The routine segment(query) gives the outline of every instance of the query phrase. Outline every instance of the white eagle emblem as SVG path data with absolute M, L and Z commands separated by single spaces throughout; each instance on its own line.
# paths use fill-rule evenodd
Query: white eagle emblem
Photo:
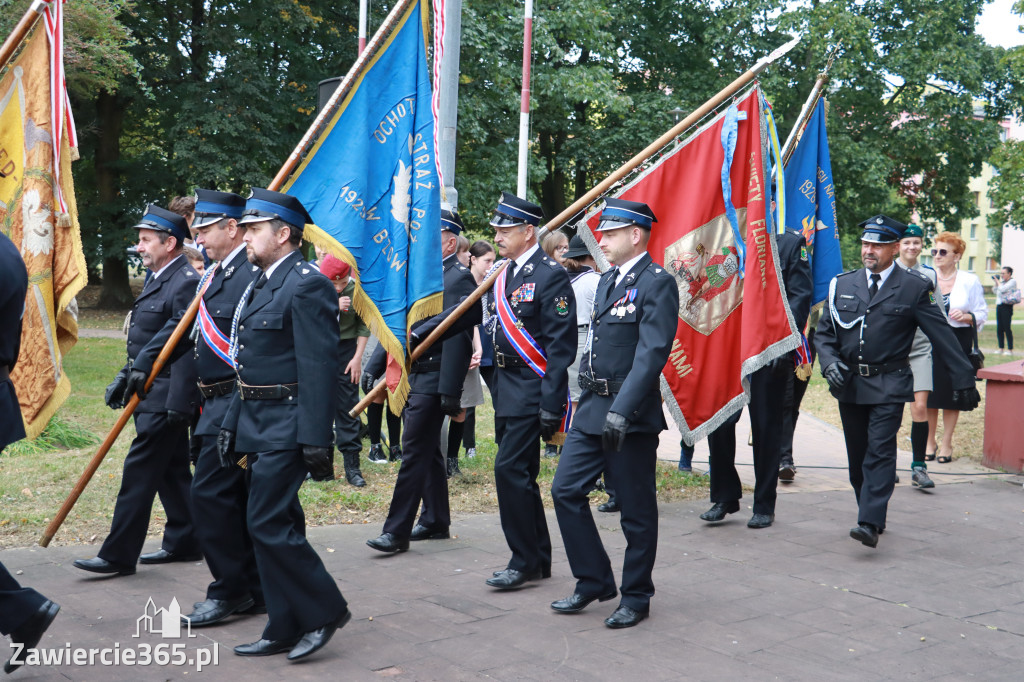
M 412 166 L 406 164 L 399 159 L 397 175 L 393 176 L 394 188 L 391 198 L 391 214 L 394 219 L 405 226 L 408 231 L 408 225 L 411 202 Z M 410 134 L 409 139 L 409 152 L 411 157 L 414 138 Z

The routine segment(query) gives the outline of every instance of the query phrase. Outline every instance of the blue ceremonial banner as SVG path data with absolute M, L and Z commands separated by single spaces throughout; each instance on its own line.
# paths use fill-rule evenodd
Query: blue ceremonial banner
M 431 73 L 427 60 L 428 4 L 423 0 L 417 0 L 402 15 L 394 29 L 364 69 L 311 150 L 283 190 L 301 200 L 316 224 L 306 228 L 306 238 L 350 264 L 358 285 L 353 306 L 392 356 L 401 361 L 401 378 L 389 370 L 388 387 L 393 411 L 404 403 L 409 387 L 404 363 L 407 332 L 415 321 L 441 312 L 443 281 L 440 235 L 440 189 L 434 144 L 434 122 L 431 107 Z
M 785 169 L 786 224 L 788 228 L 801 232 L 806 239 L 813 281 L 812 310 L 821 305 L 827 297 L 829 282 L 843 270 L 835 206 L 835 195 L 825 123 L 825 102 L 820 99 Z

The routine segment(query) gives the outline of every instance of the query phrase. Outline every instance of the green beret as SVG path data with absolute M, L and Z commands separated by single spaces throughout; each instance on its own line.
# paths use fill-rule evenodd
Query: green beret
M 923 238 L 924 237 L 923 230 L 921 227 L 915 224 L 909 224 L 903 233 L 902 238 L 914 237 Z

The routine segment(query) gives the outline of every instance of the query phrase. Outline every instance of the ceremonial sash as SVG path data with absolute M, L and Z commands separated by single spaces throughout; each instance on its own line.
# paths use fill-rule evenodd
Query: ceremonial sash
M 199 330 L 204 340 L 213 353 L 234 370 L 234 365 L 230 353 L 230 338 L 219 329 L 209 312 L 204 299 L 201 299 L 198 317 Z
M 508 267 L 504 268 L 499 274 L 494 283 L 493 294 L 495 299 L 497 316 L 504 335 L 519 355 L 536 374 L 541 377 L 545 377 L 547 364 L 545 352 L 520 322 L 504 294 L 507 274 L 510 268 L 515 266 L 511 262 Z M 560 430 L 567 433 L 572 417 L 571 392 L 568 396 Z

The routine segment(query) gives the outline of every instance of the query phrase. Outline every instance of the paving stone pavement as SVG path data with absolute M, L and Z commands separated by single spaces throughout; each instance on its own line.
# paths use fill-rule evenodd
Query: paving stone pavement
M 230 647 L 258 639 L 264 623 L 262 616 L 238 617 L 213 628 L 195 629 L 193 638 L 165 639 L 149 632 L 133 637 L 149 597 L 161 608 L 176 598 L 184 612 L 202 598 L 210 577 L 204 562 L 140 567 L 135 577 L 92 577 L 70 566 L 73 558 L 94 556 L 98 546 L 11 549 L 0 553 L 0 559 L 23 580 L 63 606 L 40 646 L 139 649 L 143 644 L 184 643 L 187 659 L 218 646 L 218 662 L 197 673 L 194 666 L 59 666 L 22 668 L 11 679 L 31 680 L 312 679 L 377 680 L 738 680 L 1020 679 L 1024 660 L 1024 478 L 989 473 L 956 461 L 956 476 L 941 477 L 934 492 L 917 491 L 901 483 L 890 502 L 888 528 L 875 551 L 847 537 L 856 519 L 855 501 L 842 469 L 803 469 L 779 498 L 775 525 L 765 530 L 748 530 L 749 500 L 722 524 L 708 525 L 698 519 L 707 501 L 662 504 L 652 617 L 631 630 L 611 631 L 602 625 L 616 602 L 594 603 L 579 615 L 553 614 L 548 603 L 572 593 L 573 583 L 553 513 L 547 517 L 555 545 L 553 576 L 513 592 L 492 591 L 482 581 L 507 561 L 508 553 L 496 514 L 456 517 L 451 540 L 418 542 L 406 553 L 387 557 L 363 544 L 379 532 L 378 526 L 350 525 L 311 528 L 307 534 L 350 603 L 354 618 L 323 650 L 304 662 L 289 665 L 284 656 L 250 659 L 234 656 Z M 843 464 L 842 436 L 823 422 L 800 418 L 797 466 Z M 614 515 L 595 514 L 617 573 L 625 544 Z M 679 435 L 665 433 L 663 455 L 672 457 Z M 741 445 L 740 462 L 750 455 Z

